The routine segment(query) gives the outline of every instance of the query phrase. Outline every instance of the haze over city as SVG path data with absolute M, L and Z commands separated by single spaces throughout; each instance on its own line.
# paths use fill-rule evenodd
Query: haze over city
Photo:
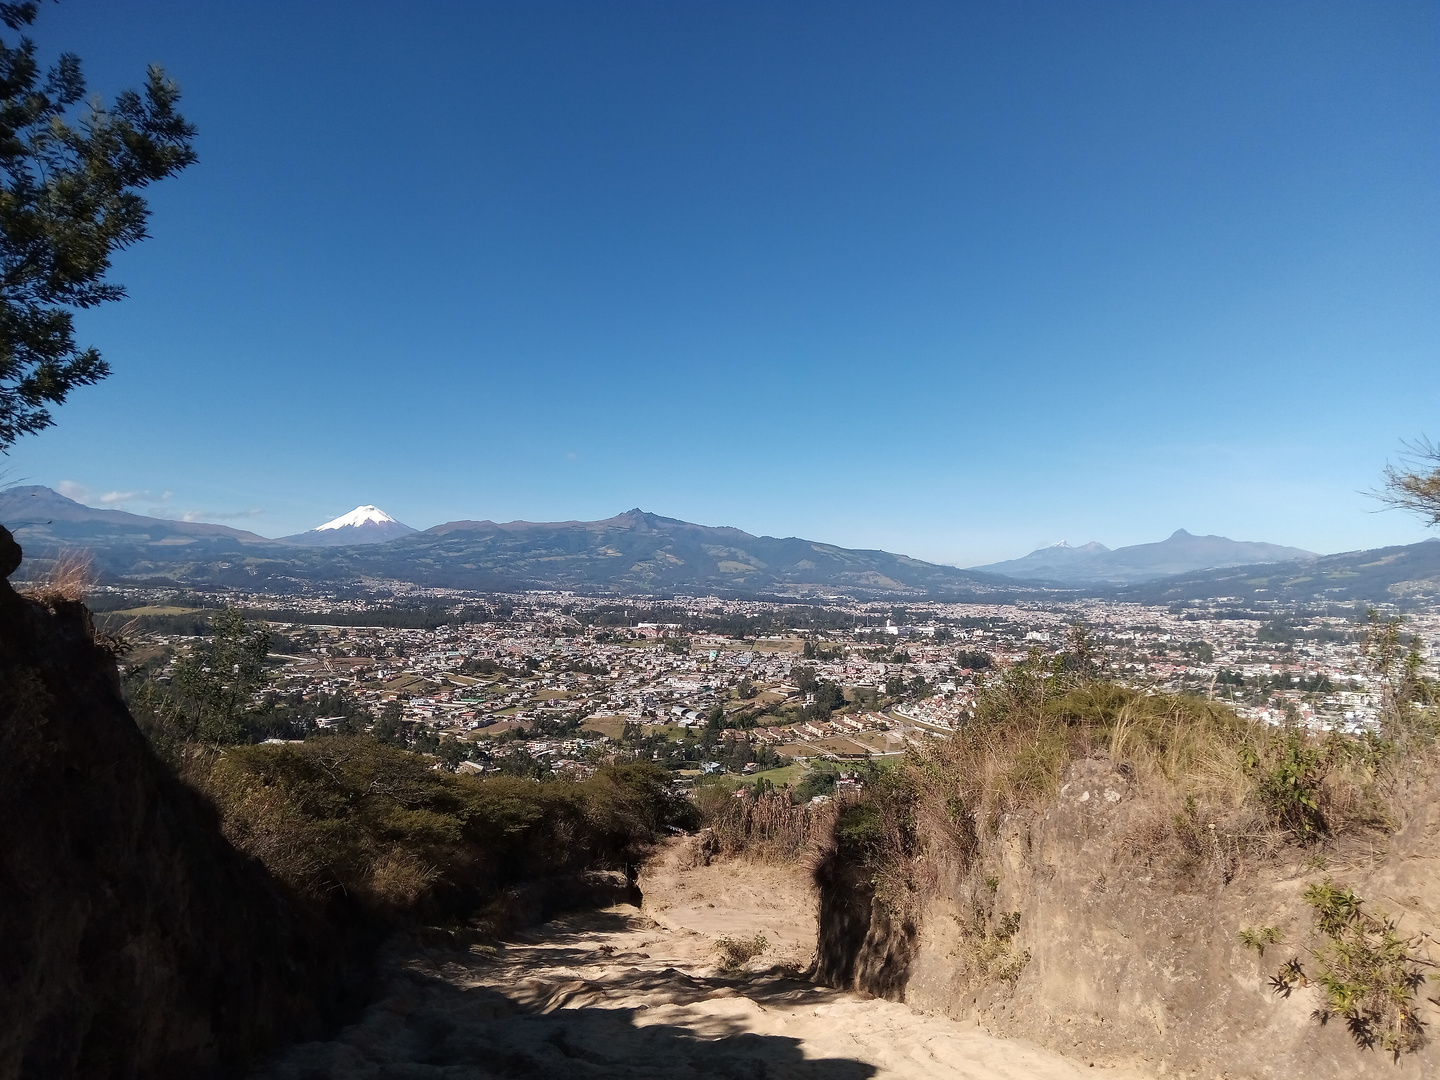
M 129 300 L 79 315 L 80 340 L 102 343 L 115 375 L 70 397 L 55 426 L 12 449 L 6 481 L 47 484 L 89 503 L 291 535 L 368 502 L 419 528 L 455 518 L 600 519 L 634 506 L 676 518 L 970 565 L 1016 557 L 1043 543 L 1100 541 L 1112 547 L 1162 539 L 1178 528 L 1329 552 L 1424 539 L 1422 525 L 1368 499 L 1385 463 L 1436 414 L 1437 206 L 1440 17 L 1432 4 L 644 5 L 247 4 L 69 1 L 46 10 L 41 49 L 79 52 L 93 88 L 110 94 L 158 57 L 181 86 L 203 168 L 153 191 L 152 239 L 116 257 Z

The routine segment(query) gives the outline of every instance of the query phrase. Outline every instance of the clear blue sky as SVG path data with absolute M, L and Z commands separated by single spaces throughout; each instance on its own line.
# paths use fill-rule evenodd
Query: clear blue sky
M 200 128 L 200 165 L 153 190 L 153 238 L 116 261 L 131 298 L 80 318 L 82 336 L 112 360 L 112 378 L 75 394 L 52 430 L 20 442 L 5 463 L 11 481 L 61 485 L 94 503 L 233 522 L 271 536 L 301 530 L 369 501 L 420 528 L 455 518 L 595 519 L 637 506 L 670 516 L 970 564 L 1019 555 L 1046 541 L 1142 543 L 1183 528 L 1334 551 L 1424 538 L 1421 526 L 1364 498 L 1402 438 L 1440 434 L 1440 7 L 1433 3 L 693 3 L 66 2 L 45 6 L 34 32 L 43 49 L 79 52 L 94 88 L 110 96 L 158 59 L 184 87 L 184 110 Z

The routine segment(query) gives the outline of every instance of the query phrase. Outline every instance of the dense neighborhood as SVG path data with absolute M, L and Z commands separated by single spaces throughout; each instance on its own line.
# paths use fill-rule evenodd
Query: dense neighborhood
M 1224 699 L 1243 715 L 1270 723 L 1353 731 L 1374 723 L 1380 686 L 1365 648 L 1366 610 L 1275 610 L 1219 602 L 1159 608 L 1094 601 L 1057 605 L 894 604 L 845 602 L 806 606 L 700 597 L 614 599 L 545 592 L 495 596 L 415 589 L 381 599 L 316 595 L 305 599 L 118 589 L 106 601 L 112 623 L 130 613 L 156 679 L 194 637 L 143 628 L 146 612 L 204 611 L 225 604 L 269 616 L 273 686 L 290 698 L 334 707 L 274 736 L 285 739 L 363 724 L 466 772 L 511 770 L 582 775 L 621 749 L 662 760 L 688 780 L 709 775 L 749 776 L 816 762 L 878 762 L 966 723 L 986 682 L 1014 665 L 1083 647 L 1098 671 L 1132 687 Z M 1424 671 L 1435 668 L 1429 643 L 1440 630 L 1440 615 L 1407 615 L 1401 637 Z

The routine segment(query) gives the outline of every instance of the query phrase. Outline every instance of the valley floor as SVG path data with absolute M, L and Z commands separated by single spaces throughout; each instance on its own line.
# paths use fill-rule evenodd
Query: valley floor
M 622 1077 L 832 1080 L 958 1078 L 969 1080 L 1067 1080 L 1094 1073 L 1080 1063 L 1022 1042 L 994 1037 L 974 1026 L 919 1013 L 901 1004 L 815 986 L 793 976 L 807 961 L 815 939 L 813 903 L 804 869 L 732 862 L 685 869 L 679 844 L 655 863 L 642 878 L 644 909 L 625 906 L 561 918 L 519 934 L 497 947 L 476 946 L 464 953 L 395 942 L 386 957 L 386 991 L 359 1021 L 331 1041 L 295 1046 L 255 1076 L 257 1080 L 528 1077 L 553 1078 Z M 769 945 L 744 973 L 717 969 L 717 937 L 751 938 L 759 932 Z

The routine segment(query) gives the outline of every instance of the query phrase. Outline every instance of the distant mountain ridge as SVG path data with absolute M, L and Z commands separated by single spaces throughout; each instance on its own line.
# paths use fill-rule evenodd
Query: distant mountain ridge
M 1216 535 L 1196 536 L 1180 528 L 1164 541 L 1111 549 L 1094 541 L 1076 548 L 1064 543 L 1036 550 L 1021 558 L 972 568 L 976 571 L 1025 580 L 1052 582 L 1069 586 L 1124 585 L 1137 584 L 1175 575 L 1222 567 L 1284 562 L 1317 557 L 1304 549 L 1259 542 L 1236 541 Z
M 1430 606 L 1440 600 L 1440 537 L 1418 543 L 1319 556 L 1288 562 L 1219 568 L 1127 586 L 1111 591 L 1116 598 L 1146 604 L 1232 600 L 1243 606 L 1257 602 L 1308 603 L 1390 602 L 1402 605 Z
M 634 509 L 599 522 L 454 521 L 379 543 L 307 548 L 224 525 L 163 519 L 85 506 L 44 487 L 28 486 L 0 491 L 0 522 L 14 530 L 30 564 L 40 566 L 65 550 L 85 550 L 104 578 L 289 592 L 316 586 L 367 587 L 389 581 L 480 591 L 567 589 L 592 593 L 665 595 L 680 592 L 738 595 L 972 598 L 985 603 L 1083 594 L 1151 604 L 1209 600 L 1312 602 L 1381 601 L 1430 604 L 1440 600 L 1440 541 L 1411 545 L 1266 563 L 1204 569 L 1130 583 L 1071 586 L 1066 592 L 1007 576 L 944 566 L 881 551 L 847 549 L 804 539 L 755 536 L 737 528 L 698 525 Z M 1182 530 L 1164 543 L 1109 550 L 1100 545 L 1040 549 L 1052 558 L 1104 558 L 1191 541 L 1211 541 L 1270 552 L 1279 547 L 1192 536 Z
M 378 547 L 336 550 L 329 570 L 361 577 L 400 577 L 418 584 L 471 588 L 560 588 L 645 593 L 699 590 L 743 593 L 825 591 L 868 593 L 993 592 L 1011 587 L 1003 580 L 882 551 L 849 549 L 799 538 L 758 537 L 736 528 L 699 525 L 634 509 L 601 521 L 532 522 L 452 521 Z
M 634 509 L 600 522 L 453 521 L 383 542 L 314 546 L 298 544 L 293 536 L 275 540 L 223 526 L 170 521 L 87 507 L 45 488 L 17 488 L 0 494 L 0 523 L 18 523 L 16 535 L 30 558 L 52 557 L 64 548 L 84 548 L 101 570 L 121 578 L 284 590 L 390 580 L 441 588 L 504 591 L 563 589 L 636 594 L 698 590 L 731 593 L 993 596 L 1040 592 L 999 578 L 881 551 L 848 549 L 798 538 L 757 537 L 736 528 L 698 525 Z
M 255 533 L 216 524 L 148 517 L 119 510 L 93 508 L 70 499 L 45 486 L 31 485 L 0 490 L 0 522 L 11 529 L 23 546 L 56 545 L 85 549 L 119 550 L 159 546 L 177 550 L 193 546 L 216 551 L 231 551 L 272 545 L 276 542 Z

